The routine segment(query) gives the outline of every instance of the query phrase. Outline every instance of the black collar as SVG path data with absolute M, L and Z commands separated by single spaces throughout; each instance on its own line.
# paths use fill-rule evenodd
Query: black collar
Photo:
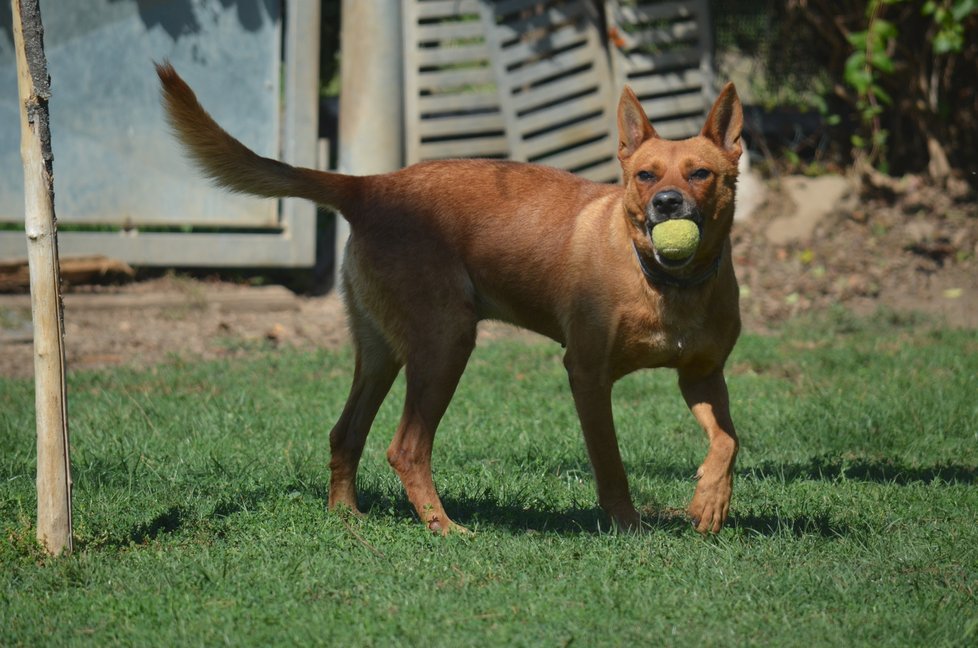
M 690 288 L 698 286 L 707 281 L 717 274 L 722 254 L 718 255 L 714 260 L 704 271 L 699 274 L 688 277 L 681 277 L 670 274 L 656 266 L 649 266 L 633 241 L 633 247 L 644 275 L 650 283 L 659 286 L 666 286 L 678 288 Z

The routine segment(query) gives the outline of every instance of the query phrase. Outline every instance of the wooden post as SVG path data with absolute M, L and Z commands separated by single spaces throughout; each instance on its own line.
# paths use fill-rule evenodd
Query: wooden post
M 341 7 L 341 82 L 338 151 L 338 170 L 351 175 L 366 175 L 395 171 L 403 165 L 403 53 L 401 31 L 401 3 L 388 0 L 343 0 Z M 337 219 L 336 248 L 336 273 L 340 268 L 350 228 L 345 220 Z M 334 285 L 340 286 L 338 273 Z
M 35 397 L 37 440 L 37 538 L 49 553 L 56 555 L 72 551 L 71 484 L 64 370 L 64 337 L 55 215 L 53 203 L 53 161 L 49 124 L 48 101 L 50 97 L 50 83 L 43 46 L 43 29 L 38 0 L 11 0 L 21 119 L 21 153 L 24 169 L 25 203 L 25 228 L 27 239 L 35 351 Z

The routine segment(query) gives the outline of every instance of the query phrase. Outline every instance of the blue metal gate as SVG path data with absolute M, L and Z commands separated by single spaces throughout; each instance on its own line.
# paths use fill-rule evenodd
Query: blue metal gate
M 162 112 L 153 62 L 168 58 L 197 92 L 203 104 L 223 126 L 258 153 L 316 167 L 319 9 L 316 0 L 55 0 L 44 4 L 45 46 L 52 80 L 51 123 L 59 238 L 62 254 L 102 254 L 140 265 L 233 266 L 309 266 L 314 262 L 315 207 L 291 201 L 276 202 L 218 192 L 200 178 L 170 137 Z M 23 197 L 16 78 L 8 5 L 0 10 L 0 169 L 0 222 L 23 223 Z M 26 253 L 23 232 L 0 232 L 0 258 L 22 258 Z M 282 63 L 283 37 L 287 55 Z

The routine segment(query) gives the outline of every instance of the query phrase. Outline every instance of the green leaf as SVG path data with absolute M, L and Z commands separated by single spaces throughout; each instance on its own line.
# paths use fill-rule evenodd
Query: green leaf
M 883 45 L 881 41 L 885 41 L 893 39 L 897 37 L 898 31 L 895 25 L 889 21 L 882 19 L 877 19 L 871 23 L 871 31 L 878 45 L 882 47 Z
M 872 81 L 871 75 L 866 68 L 865 54 L 862 52 L 854 52 L 847 60 L 844 67 L 844 78 L 846 82 L 857 91 L 860 95 L 865 94 Z
M 953 52 L 960 52 L 963 46 L 963 39 L 961 35 L 952 31 L 944 30 L 940 30 L 934 38 L 933 47 L 934 52 L 938 54 L 947 54 Z
M 880 100 L 883 104 L 888 105 L 892 105 L 892 98 L 880 85 L 873 83 L 870 90 L 875 97 Z
M 872 59 L 872 66 L 881 71 L 887 73 L 892 73 L 895 68 L 892 58 L 883 52 L 874 52 Z
M 860 96 L 866 95 L 872 83 L 872 76 L 865 70 L 861 68 L 846 72 L 845 79 L 848 84 L 855 89 Z
M 963 22 L 968 17 L 974 13 L 978 13 L 978 0 L 959 0 L 951 7 L 951 13 L 955 21 L 959 23 Z
M 846 71 L 850 69 L 864 69 L 866 64 L 866 56 L 864 51 L 854 51 L 847 59 L 844 66 Z
M 860 32 L 852 32 L 847 35 L 847 39 L 852 46 L 857 50 L 865 50 L 866 46 L 868 33 L 865 30 Z
M 873 105 L 868 103 L 863 105 L 861 111 L 861 119 L 866 124 L 870 124 L 876 116 L 882 113 L 882 108 L 878 105 Z

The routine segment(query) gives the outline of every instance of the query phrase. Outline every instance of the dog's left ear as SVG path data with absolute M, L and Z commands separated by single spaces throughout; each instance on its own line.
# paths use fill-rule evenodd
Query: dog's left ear
M 716 100 L 701 132 L 702 136 L 710 140 L 726 153 L 734 161 L 738 160 L 742 152 L 741 137 L 743 125 L 743 113 L 742 106 L 733 83 L 727 83 Z
M 618 107 L 617 120 L 619 136 L 618 159 L 623 161 L 632 155 L 642 143 L 649 139 L 658 137 L 637 97 L 630 87 L 625 86 L 622 92 Z

